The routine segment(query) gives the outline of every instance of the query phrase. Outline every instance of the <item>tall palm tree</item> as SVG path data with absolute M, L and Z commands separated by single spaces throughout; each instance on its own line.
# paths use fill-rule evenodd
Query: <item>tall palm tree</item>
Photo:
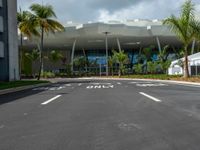
M 33 13 L 35 17 L 34 17 L 36 22 L 38 26 L 41 37 L 40 42 L 40 67 L 39 71 L 38 80 L 40 80 L 40 76 L 42 71 L 43 71 L 43 57 L 44 39 L 44 33 L 48 33 L 50 32 L 55 33 L 55 31 L 60 31 L 64 30 L 64 27 L 57 21 L 52 18 L 56 18 L 56 15 L 52 6 L 50 5 L 44 5 L 36 4 L 32 4 L 30 7 L 30 9 Z
M 22 69 L 23 52 L 23 37 L 25 36 L 29 38 L 31 38 L 32 35 L 37 36 L 39 36 L 39 33 L 36 28 L 36 25 L 33 19 L 33 15 L 30 12 L 26 11 L 21 11 L 21 8 L 20 10 L 17 14 L 17 18 L 18 28 L 20 32 L 20 39 L 19 60 L 20 73 L 20 77 L 21 79 Z
M 164 20 L 163 24 L 168 25 L 171 29 L 177 36 L 179 40 L 183 43 L 184 47 L 184 55 L 185 59 L 184 64 L 184 77 L 188 78 L 189 76 L 188 59 L 188 47 L 190 43 L 191 43 L 194 38 L 195 33 L 191 25 L 193 24 L 195 18 L 194 15 L 195 8 L 194 10 L 194 5 L 191 0 L 187 0 L 182 6 L 181 13 L 179 18 L 172 15 L 168 18 Z

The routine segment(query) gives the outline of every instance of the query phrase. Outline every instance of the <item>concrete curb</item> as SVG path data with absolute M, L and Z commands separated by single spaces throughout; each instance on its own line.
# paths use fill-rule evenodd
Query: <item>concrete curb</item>
M 38 84 L 32 85 L 24 86 L 13 88 L 6 89 L 4 90 L 0 90 L 0 95 L 11 93 L 21 91 L 30 89 L 35 88 L 42 86 L 46 86 L 51 84 L 53 83 L 40 83 L 42 84 Z
M 200 86 L 200 83 L 192 82 L 182 81 L 170 80 L 166 80 L 152 79 L 145 79 L 131 78 L 104 78 L 92 77 L 90 78 L 77 78 L 79 79 L 83 79 L 87 80 L 91 79 L 98 80 L 120 80 L 118 81 L 122 80 L 120 81 L 126 80 L 130 81 L 134 80 L 141 81 L 152 81 L 163 82 L 167 83 L 180 84 L 191 85 L 195 85 Z

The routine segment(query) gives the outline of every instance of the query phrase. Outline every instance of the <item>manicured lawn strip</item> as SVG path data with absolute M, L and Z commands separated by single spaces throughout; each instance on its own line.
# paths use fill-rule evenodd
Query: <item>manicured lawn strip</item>
M 126 75 L 121 77 L 126 78 L 135 78 L 139 79 L 137 78 L 142 79 L 156 79 L 165 80 L 169 80 L 183 77 L 181 76 L 175 75 L 171 76 L 163 74 L 148 74 L 146 75 Z
M 173 75 L 157 74 L 153 74 L 155 75 L 149 74 L 150 75 L 146 74 L 148 75 L 129 75 L 121 76 L 121 78 L 130 78 L 135 79 L 133 78 L 138 79 L 151 79 L 166 80 L 170 80 L 181 81 L 196 82 L 200 82 L 200 76 L 195 77 L 185 78 L 183 76 L 177 75 Z
M 12 88 L 24 86 L 30 85 L 34 85 L 44 83 L 48 83 L 48 81 L 36 81 L 28 80 L 26 81 L 18 81 L 4 82 L 0 82 L 0 90 Z

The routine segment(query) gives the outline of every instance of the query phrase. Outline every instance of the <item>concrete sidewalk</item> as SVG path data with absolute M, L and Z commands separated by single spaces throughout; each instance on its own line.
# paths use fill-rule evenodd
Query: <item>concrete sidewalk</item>
M 194 82 L 181 81 L 171 80 L 165 80 L 151 79 L 147 79 L 131 78 L 114 78 L 98 77 L 84 77 L 82 78 L 62 78 L 46 79 L 49 81 L 53 83 L 60 82 L 71 82 L 75 81 L 88 80 L 86 81 L 91 80 L 119 80 L 124 81 L 122 80 L 127 81 L 125 80 L 130 81 L 134 80 L 143 81 L 149 81 L 162 82 L 167 83 L 180 84 L 193 85 L 200 86 L 200 83 Z

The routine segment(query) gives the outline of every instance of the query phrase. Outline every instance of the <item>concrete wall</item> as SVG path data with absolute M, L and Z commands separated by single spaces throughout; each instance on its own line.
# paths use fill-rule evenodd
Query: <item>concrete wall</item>
M 17 1 L 15 0 L 0 0 L 0 17 L 3 19 L 0 19 L 0 81 L 8 81 L 15 80 L 19 79 L 18 53 L 18 49 L 17 24 Z
M 18 58 L 19 58 L 18 48 L 18 44 L 17 25 L 17 13 L 16 15 L 17 9 L 17 0 L 7 0 L 8 6 L 8 29 L 9 27 L 8 34 L 9 52 L 9 80 L 18 80 L 19 78 L 19 62 Z

